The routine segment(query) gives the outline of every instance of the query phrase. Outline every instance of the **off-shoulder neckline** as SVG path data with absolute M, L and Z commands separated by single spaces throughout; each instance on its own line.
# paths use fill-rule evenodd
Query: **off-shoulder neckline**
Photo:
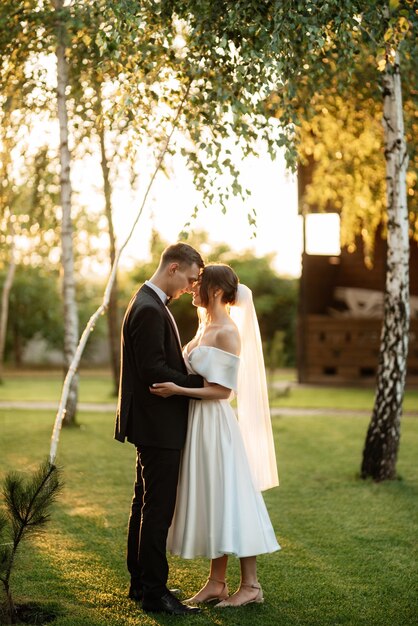
M 239 356 L 229 352 L 225 351 L 214 346 L 202 345 L 196 345 L 189 353 L 185 348 L 186 357 L 190 358 L 192 354 L 196 349 L 201 348 L 205 348 L 223 353 L 236 358 L 237 359 L 241 358 Z

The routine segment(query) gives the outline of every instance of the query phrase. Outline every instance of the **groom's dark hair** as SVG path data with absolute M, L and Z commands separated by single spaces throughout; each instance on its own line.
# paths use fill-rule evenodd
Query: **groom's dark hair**
M 163 251 L 160 264 L 164 266 L 170 263 L 178 262 L 180 266 L 190 266 L 194 264 L 198 265 L 198 267 L 203 268 L 204 266 L 204 262 L 200 254 L 190 245 L 182 242 L 178 242 L 169 246 Z

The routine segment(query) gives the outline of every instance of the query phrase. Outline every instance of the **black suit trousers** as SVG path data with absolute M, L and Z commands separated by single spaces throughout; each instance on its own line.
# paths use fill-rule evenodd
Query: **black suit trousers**
M 136 478 L 128 528 L 127 563 L 133 585 L 143 589 L 145 597 L 159 597 L 165 592 L 168 578 L 168 566 L 166 554 L 166 545 L 168 530 L 171 524 L 174 512 L 181 454 L 180 450 L 142 446 L 137 448 Z

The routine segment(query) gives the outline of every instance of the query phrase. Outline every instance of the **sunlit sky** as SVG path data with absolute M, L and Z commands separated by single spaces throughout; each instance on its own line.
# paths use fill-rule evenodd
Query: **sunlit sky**
M 172 161 L 169 176 L 159 172 L 156 178 L 130 242 L 124 250 L 120 260 L 121 267 L 131 268 L 149 258 L 151 233 L 154 228 L 168 244 L 176 242 L 186 223 L 191 221 L 191 226 L 185 230 L 207 231 L 209 248 L 218 243 L 227 243 L 233 252 L 251 251 L 258 256 L 272 254 L 272 266 L 280 275 L 296 277 L 300 275 L 302 246 L 302 218 L 298 213 L 297 176 L 286 169 L 284 158 L 280 156 L 273 162 L 267 154 L 247 158 L 241 163 L 242 181 L 252 192 L 248 200 L 230 197 L 225 215 L 218 206 L 203 208 L 201 195 L 194 189 L 192 177 L 182 159 Z M 134 193 L 122 171 L 114 182 L 112 199 L 113 219 L 118 247 L 122 245 L 131 229 L 143 200 L 145 190 L 152 175 L 152 168 L 143 172 L 142 182 Z M 96 215 L 98 220 L 103 213 L 102 173 L 96 155 L 72 161 L 71 177 L 76 200 Z M 339 254 L 339 220 L 337 215 L 309 215 L 306 223 L 307 251 L 314 254 Z M 106 275 L 109 269 L 107 264 L 90 259 L 85 266 L 87 274 Z M 256 233 L 248 221 L 248 214 L 254 208 L 256 212 Z M 101 248 L 107 247 L 109 240 L 103 223 Z M 196 205 L 200 207 L 197 218 L 190 220 Z M 203 258 L 207 250 L 201 251 Z
M 209 234 L 209 244 L 226 243 L 237 253 L 250 250 L 257 256 L 273 254 L 273 266 L 280 275 L 299 276 L 301 271 L 302 235 L 302 219 L 297 210 L 297 176 L 286 170 L 283 157 L 272 162 L 268 155 L 257 157 L 249 157 L 242 164 L 243 179 L 252 192 L 250 199 L 245 202 L 237 198 L 231 198 L 225 215 L 218 207 L 200 208 L 196 219 L 191 220 L 191 228 L 196 231 L 203 230 Z M 155 228 L 168 243 L 175 242 L 201 199 L 194 189 L 191 177 L 183 164 L 177 164 L 169 179 L 163 175 L 158 178 L 134 234 L 121 259 L 121 264 L 131 266 L 148 257 L 151 229 Z M 307 222 L 307 252 L 339 254 L 339 221 L 337 216 L 311 215 Z M 122 189 L 114 194 L 115 228 L 120 245 L 126 237 L 142 200 L 141 194 L 128 200 Z M 257 226 L 255 238 L 246 216 L 253 207 L 256 211 Z
M 250 199 L 244 202 L 239 198 L 230 199 L 225 215 L 218 207 L 200 208 L 197 217 L 193 219 L 190 228 L 197 231 L 204 230 L 209 234 L 209 244 L 226 243 L 237 253 L 250 249 L 259 256 L 269 253 L 274 253 L 274 267 L 279 273 L 294 276 L 300 274 L 300 258 L 302 246 L 302 234 L 300 218 L 297 214 L 297 187 L 295 177 L 285 171 L 284 163 L 280 159 L 273 162 L 267 157 L 257 158 L 253 157 L 242 163 L 243 179 L 252 192 Z M 132 240 L 125 253 L 125 262 L 133 262 L 140 256 L 147 256 L 149 237 L 153 226 L 168 243 L 175 242 L 192 215 L 195 205 L 199 205 L 200 197 L 194 190 L 191 177 L 184 166 L 178 165 L 169 178 L 161 175 L 155 185 Z M 129 226 L 141 200 L 138 195 L 137 206 L 132 206 L 126 211 L 115 211 L 115 225 L 120 241 L 126 236 Z M 249 225 L 247 214 L 254 207 L 256 211 L 257 226 L 253 237 L 253 228 Z
M 302 244 L 302 220 L 297 211 L 297 181 L 295 175 L 286 170 L 283 157 L 272 161 L 266 154 L 259 157 L 250 157 L 242 162 L 242 176 L 246 186 L 251 189 L 251 198 L 245 201 L 231 197 L 225 214 L 216 206 L 206 208 L 202 206 L 201 196 L 195 191 L 190 173 L 181 161 L 176 162 L 169 177 L 161 174 L 157 177 L 130 242 L 123 252 L 120 262 L 121 266 L 130 268 L 149 258 L 151 231 L 155 228 L 167 243 L 175 243 L 197 204 L 202 207 L 188 230 L 205 231 L 209 234 L 209 248 L 218 243 L 227 243 L 234 252 L 252 251 L 257 256 L 273 254 L 273 267 L 280 275 L 300 276 Z M 149 173 L 144 179 L 143 184 L 136 194 L 126 192 L 127 187 L 122 176 L 115 185 L 112 199 L 115 230 L 119 247 L 123 244 L 130 230 L 141 205 Z M 338 218 L 329 216 L 310 216 L 307 226 L 307 252 L 338 254 Z M 96 191 L 88 193 L 87 189 L 91 185 L 92 173 L 84 167 L 77 173 L 77 167 L 74 173 L 76 185 L 80 192 L 80 198 L 88 207 L 103 203 L 99 183 Z M 255 208 L 257 224 L 255 231 L 249 224 L 247 214 Z M 93 271 L 102 273 L 97 265 Z M 96 179 L 100 182 L 100 171 Z M 201 251 L 203 258 L 207 250 Z

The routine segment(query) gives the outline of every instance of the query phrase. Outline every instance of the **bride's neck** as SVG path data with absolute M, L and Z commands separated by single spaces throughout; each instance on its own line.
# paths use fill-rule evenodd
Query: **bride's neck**
M 227 306 L 222 303 L 215 303 L 214 305 L 210 306 L 206 309 L 207 317 L 206 321 L 206 325 L 213 324 L 221 324 L 228 320 L 229 316 L 227 310 Z

